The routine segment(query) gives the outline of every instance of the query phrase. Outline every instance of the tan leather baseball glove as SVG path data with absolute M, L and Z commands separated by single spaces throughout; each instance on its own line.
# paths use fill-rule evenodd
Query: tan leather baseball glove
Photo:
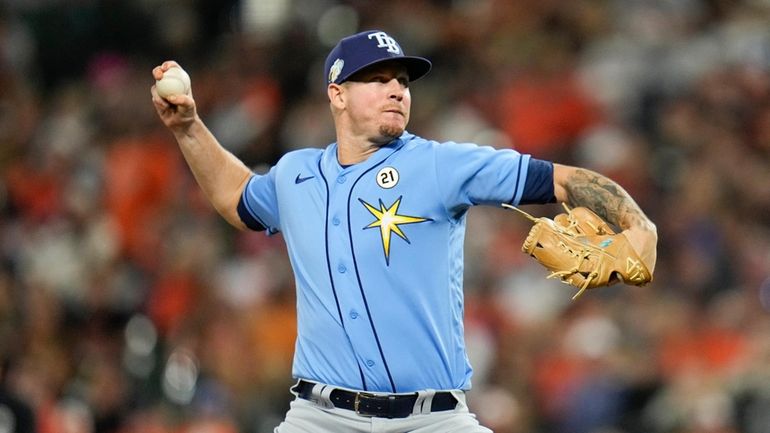
M 552 219 L 544 217 L 536 218 L 513 206 L 503 204 L 503 207 L 518 211 L 535 223 L 522 246 L 522 251 L 531 256 L 551 272 L 547 278 L 559 278 L 562 282 L 576 287 L 580 290 L 572 297 L 575 299 L 588 289 L 612 285 L 618 282 L 640 286 L 652 281 L 652 275 L 633 248 L 627 238 L 621 233 L 615 233 L 603 219 L 587 208 L 581 207 L 570 209 L 565 205 L 566 213 L 559 214 Z

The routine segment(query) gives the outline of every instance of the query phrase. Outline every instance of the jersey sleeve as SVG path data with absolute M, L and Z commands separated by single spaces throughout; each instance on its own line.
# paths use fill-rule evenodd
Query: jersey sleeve
M 553 182 L 552 163 L 535 159 L 511 149 L 495 149 L 489 146 L 479 146 L 475 144 L 447 142 L 437 145 L 435 149 L 437 178 L 447 209 L 453 212 L 461 211 L 472 205 L 498 205 L 505 202 L 514 205 L 526 203 L 546 203 L 551 201 L 553 196 Z
M 273 234 L 279 231 L 280 224 L 275 183 L 275 178 L 276 168 L 272 167 L 268 173 L 264 175 L 255 174 L 249 180 L 244 189 L 238 205 L 238 213 L 240 218 L 248 228 L 259 231 L 266 230 L 268 234 Z

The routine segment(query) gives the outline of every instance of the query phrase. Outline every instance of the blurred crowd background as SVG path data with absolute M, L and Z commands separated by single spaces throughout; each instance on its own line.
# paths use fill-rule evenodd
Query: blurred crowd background
M 322 71 L 324 57 L 340 37 L 365 29 L 383 29 L 398 39 L 408 53 L 431 58 L 434 72 L 412 85 L 413 111 L 410 131 L 424 137 L 514 148 L 537 157 L 594 169 L 623 184 L 657 224 L 660 237 L 656 281 L 644 288 L 619 286 L 587 293 L 573 303 L 568 287 L 544 278 L 546 272 L 519 251 L 530 224 L 511 212 L 488 207 L 470 210 L 466 248 L 466 339 L 475 372 L 469 403 L 481 421 L 499 433 L 770 433 L 770 0 L 351 0 L 1 0 L 0 13 L 0 433 L 268 433 L 288 409 L 295 324 L 293 279 L 281 236 L 237 231 L 227 226 L 202 197 L 169 132 L 162 127 L 150 101 L 151 67 L 172 58 L 188 69 L 201 116 L 225 146 L 260 173 L 290 149 L 325 146 L 334 140 Z M 537 215 L 554 215 L 558 207 L 525 207 Z

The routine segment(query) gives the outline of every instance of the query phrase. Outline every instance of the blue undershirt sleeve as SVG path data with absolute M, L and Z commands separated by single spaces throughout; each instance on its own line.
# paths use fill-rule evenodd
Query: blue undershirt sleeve
M 250 229 L 256 231 L 263 231 L 267 228 L 259 222 L 248 210 L 245 204 L 243 194 L 239 201 L 237 208 L 237 212 L 242 222 Z
M 523 192 L 519 203 L 523 205 L 528 204 L 540 204 L 555 203 L 556 199 L 554 190 L 553 169 L 553 162 L 531 158 L 530 157 L 528 170 Z

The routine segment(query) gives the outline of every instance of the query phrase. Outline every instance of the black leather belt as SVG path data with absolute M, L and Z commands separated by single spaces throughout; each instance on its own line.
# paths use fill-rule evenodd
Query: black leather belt
M 356 392 L 339 389 L 334 389 L 330 394 L 330 399 L 335 407 L 353 411 L 360 415 L 365 416 L 388 418 L 406 418 L 412 414 L 418 397 L 417 393 L 411 394 L 374 394 L 366 392 Z M 431 406 L 431 412 L 437 412 L 455 409 L 458 401 L 450 392 L 440 391 L 433 396 Z M 301 398 L 313 401 L 312 391 L 315 384 L 301 379 L 292 389 Z

